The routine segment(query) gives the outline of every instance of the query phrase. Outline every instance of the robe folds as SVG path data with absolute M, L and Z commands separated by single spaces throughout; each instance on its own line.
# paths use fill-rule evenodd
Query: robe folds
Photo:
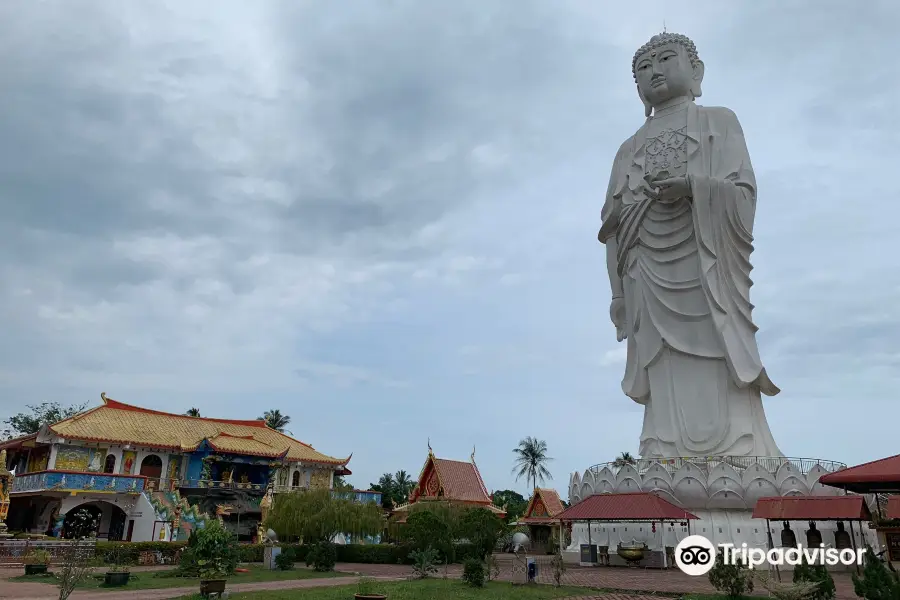
M 617 244 L 616 268 L 623 281 L 626 309 L 627 362 L 621 389 L 646 409 L 641 444 L 641 456 L 689 456 L 726 453 L 780 456 L 763 413 L 759 394 L 774 395 L 780 391 L 768 376 L 760 358 L 750 299 L 756 183 L 742 129 L 736 115 L 727 108 L 698 106 L 691 102 L 687 109 L 687 172 L 693 197 L 680 203 L 663 203 L 648 199 L 644 192 L 646 134 L 650 120 L 618 149 L 602 213 L 601 243 L 615 237 Z

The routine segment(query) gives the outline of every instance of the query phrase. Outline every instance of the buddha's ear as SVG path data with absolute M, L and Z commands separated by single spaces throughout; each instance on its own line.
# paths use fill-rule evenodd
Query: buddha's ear
M 652 115 L 652 106 L 645 98 L 641 90 L 639 85 L 637 85 L 638 94 L 645 108 L 645 117 L 648 118 Z
M 705 73 L 705 65 L 701 60 L 697 59 L 696 64 L 693 65 L 693 82 L 691 86 L 691 91 L 694 97 L 694 98 L 699 98 L 702 94 L 701 84 Z

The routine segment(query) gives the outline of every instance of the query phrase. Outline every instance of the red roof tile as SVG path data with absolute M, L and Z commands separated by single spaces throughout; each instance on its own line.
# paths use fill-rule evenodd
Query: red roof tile
M 871 520 L 871 514 L 862 495 L 848 495 L 829 497 L 770 497 L 760 498 L 757 502 L 751 518 L 767 519 L 781 521 L 798 520 L 811 521 L 846 520 Z
M 600 521 L 650 521 L 667 520 L 674 521 L 695 520 L 699 518 L 655 494 L 648 492 L 638 492 L 636 493 L 606 494 L 592 495 L 573 505 L 556 516 L 556 520 L 573 521 L 595 520 Z
M 492 504 L 491 499 L 475 463 L 434 458 L 434 464 L 444 492 L 443 499 Z
M 886 517 L 892 519 L 900 519 L 900 495 L 896 496 L 891 496 L 888 500 L 888 504 L 886 510 Z
M 842 488 L 849 487 L 853 484 L 873 484 L 880 483 L 895 484 L 900 491 L 900 454 L 856 466 L 843 469 L 823 475 L 819 480 L 821 484 Z

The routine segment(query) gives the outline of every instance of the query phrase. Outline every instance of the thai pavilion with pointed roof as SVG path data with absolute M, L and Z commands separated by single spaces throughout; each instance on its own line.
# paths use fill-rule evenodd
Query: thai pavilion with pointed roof
M 412 507 L 430 502 L 442 502 L 454 506 L 463 506 L 482 507 L 492 511 L 500 518 L 504 518 L 506 514 L 503 508 L 495 506 L 476 464 L 474 448 L 469 461 L 460 461 L 436 458 L 429 443 L 428 448 L 428 456 L 422 468 L 416 485 L 409 496 L 409 502 L 394 509 L 392 514 L 397 523 L 404 523 Z
M 351 457 L 339 458 L 324 454 L 308 444 L 268 427 L 263 420 L 240 420 L 197 417 L 154 410 L 123 403 L 101 394 L 102 404 L 64 420 L 43 427 L 36 433 L 0 443 L 0 449 L 7 449 L 7 467 L 15 472 L 11 493 L 10 513 L 7 522 L 11 530 L 50 535 L 66 535 L 66 515 L 88 509 L 99 522 L 98 532 L 100 539 L 141 541 L 183 539 L 193 527 L 203 526 L 207 517 L 219 513 L 240 538 L 248 541 L 257 536 L 256 524 L 261 518 L 260 502 L 270 486 L 275 493 L 297 489 L 332 488 L 334 475 L 350 475 L 347 465 Z
M 555 517 L 566 510 L 557 491 L 550 488 L 535 488 L 522 517 L 517 521 L 517 525 L 529 527 L 529 538 L 534 552 L 539 553 L 546 552 L 554 549 L 553 537 L 559 535 L 561 524 Z

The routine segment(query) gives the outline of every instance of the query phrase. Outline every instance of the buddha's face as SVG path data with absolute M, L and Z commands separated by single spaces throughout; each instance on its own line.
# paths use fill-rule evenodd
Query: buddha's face
M 668 43 L 642 55 L 635 64 L 636 78 L 639 89 L 646 101 L 655 107 L 671 99 L 690 94 L 694 80 L 694 70 L 687 52 L 679 43 Z

